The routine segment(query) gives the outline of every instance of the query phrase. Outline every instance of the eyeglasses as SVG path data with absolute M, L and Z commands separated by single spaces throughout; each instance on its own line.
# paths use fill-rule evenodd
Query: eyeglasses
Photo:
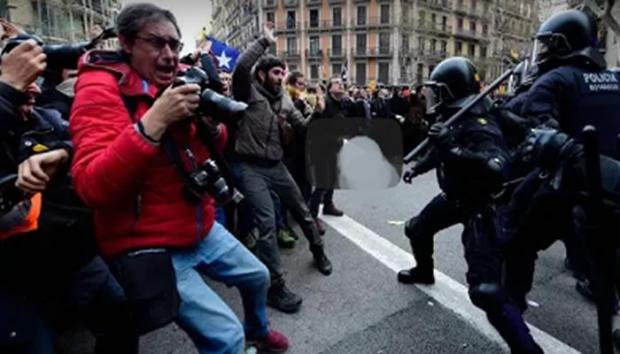
M 182 51 L 184 44 L 180 40 L 176 39 L 168 39 L 154 35 L 150 35 L 149 37 L 136 36 L 136 38 L 143 40 L 151 45 L 155 49 L 159 51 L 163 50 L 166 45 L 174 52 L 178 53 Z

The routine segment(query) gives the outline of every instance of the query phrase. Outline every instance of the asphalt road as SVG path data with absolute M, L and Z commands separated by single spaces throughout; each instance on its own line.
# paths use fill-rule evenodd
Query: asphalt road
M 289 353 L 373 353 L 500 353 L 506 350 L 491 337 L 471 324 L 471 319 L 456 314 L 450 304 L 441 303 L 417 287 L 399 284 L 394 271 L 331 227 L 324 237 L 327 251 L 334 264 L 334 273 L 327 278 L 314 270 L 306 240 L 300 240 L 294 249 L 282 251 L 290 287 L 302 295 L 305 301 L 300 312 L 291 316 L 269 309 L 271 325 L 285 333 L 293 343 Z M 563 267 L 564 249 L 561 243 L 542 253 L 538 261 L 534 288 L 529 297 L 531 305 L 526 315 L 527 321 L 573 348 L 585 353 L 597 353 L 597 339 L 594 306 L 584 301 L 574 290 L 575 281 Z M 378 191 L 337 191 L 335 197 L 336 203 L 350 218 L 401 249 L 409 252 L 409 244 L 402 234 L 402 222 L 419 211 L 438 191 L 433 174 L 428 174 L 418 178 L 412 186 L 401 184 L 391 189 Z M 465 284 L 465 265 L 460 237 L 461 226 L 456 226 L 440 233 L 436 238 L 436 269 L 461 284 Z M 173 324 L 143 337 L 141 341 L 141 353 L 197 353 L 188 337 Z M 80 329 L 65 337 L 66 353 L 87 353 L 92 351 L 93 342 L 92 337 Z M 237 313 L 241 315 L 239 295 L 236 290 L 209 281 Z M 483 317 L 482 312 L 473 312 L 471 316 Z

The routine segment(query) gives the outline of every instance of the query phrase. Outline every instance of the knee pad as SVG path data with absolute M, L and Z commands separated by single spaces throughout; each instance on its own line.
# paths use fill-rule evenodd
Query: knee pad
M 469 288 L 469 297 L 474 305 L 488 312 L 499 311 L 506 301 L 506 295 L 501 286 L 497 283 L 482 283 Z

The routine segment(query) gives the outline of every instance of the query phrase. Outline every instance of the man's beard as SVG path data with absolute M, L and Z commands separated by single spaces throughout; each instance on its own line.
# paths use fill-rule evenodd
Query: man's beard
M 263 85 L 267 90 L 275 94 L 279 94 L 281 91 L 281 85 L 279 85 L 276 83 L 267 80 Z

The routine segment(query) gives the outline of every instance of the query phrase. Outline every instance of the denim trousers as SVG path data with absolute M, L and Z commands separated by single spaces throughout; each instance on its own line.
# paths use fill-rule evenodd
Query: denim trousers
M 269 283 L 269 274 L 267 268 L 230 233 L 216 221 L 208 234 L 196 247 L 182 250 L 170 250 L 177 280 L 177 287 L 181 302 L 176 323 L 190 335 L 199 353 L 243 353 L 245 338 L 250 340 L 264 337 L 269 332 L 266 311 L 266 296 Z M 223 300 L 206 284 L 201 274 L 227 285 L 237 287 L 241 294 L 245 318 L 243 326 L 235 314 Z

